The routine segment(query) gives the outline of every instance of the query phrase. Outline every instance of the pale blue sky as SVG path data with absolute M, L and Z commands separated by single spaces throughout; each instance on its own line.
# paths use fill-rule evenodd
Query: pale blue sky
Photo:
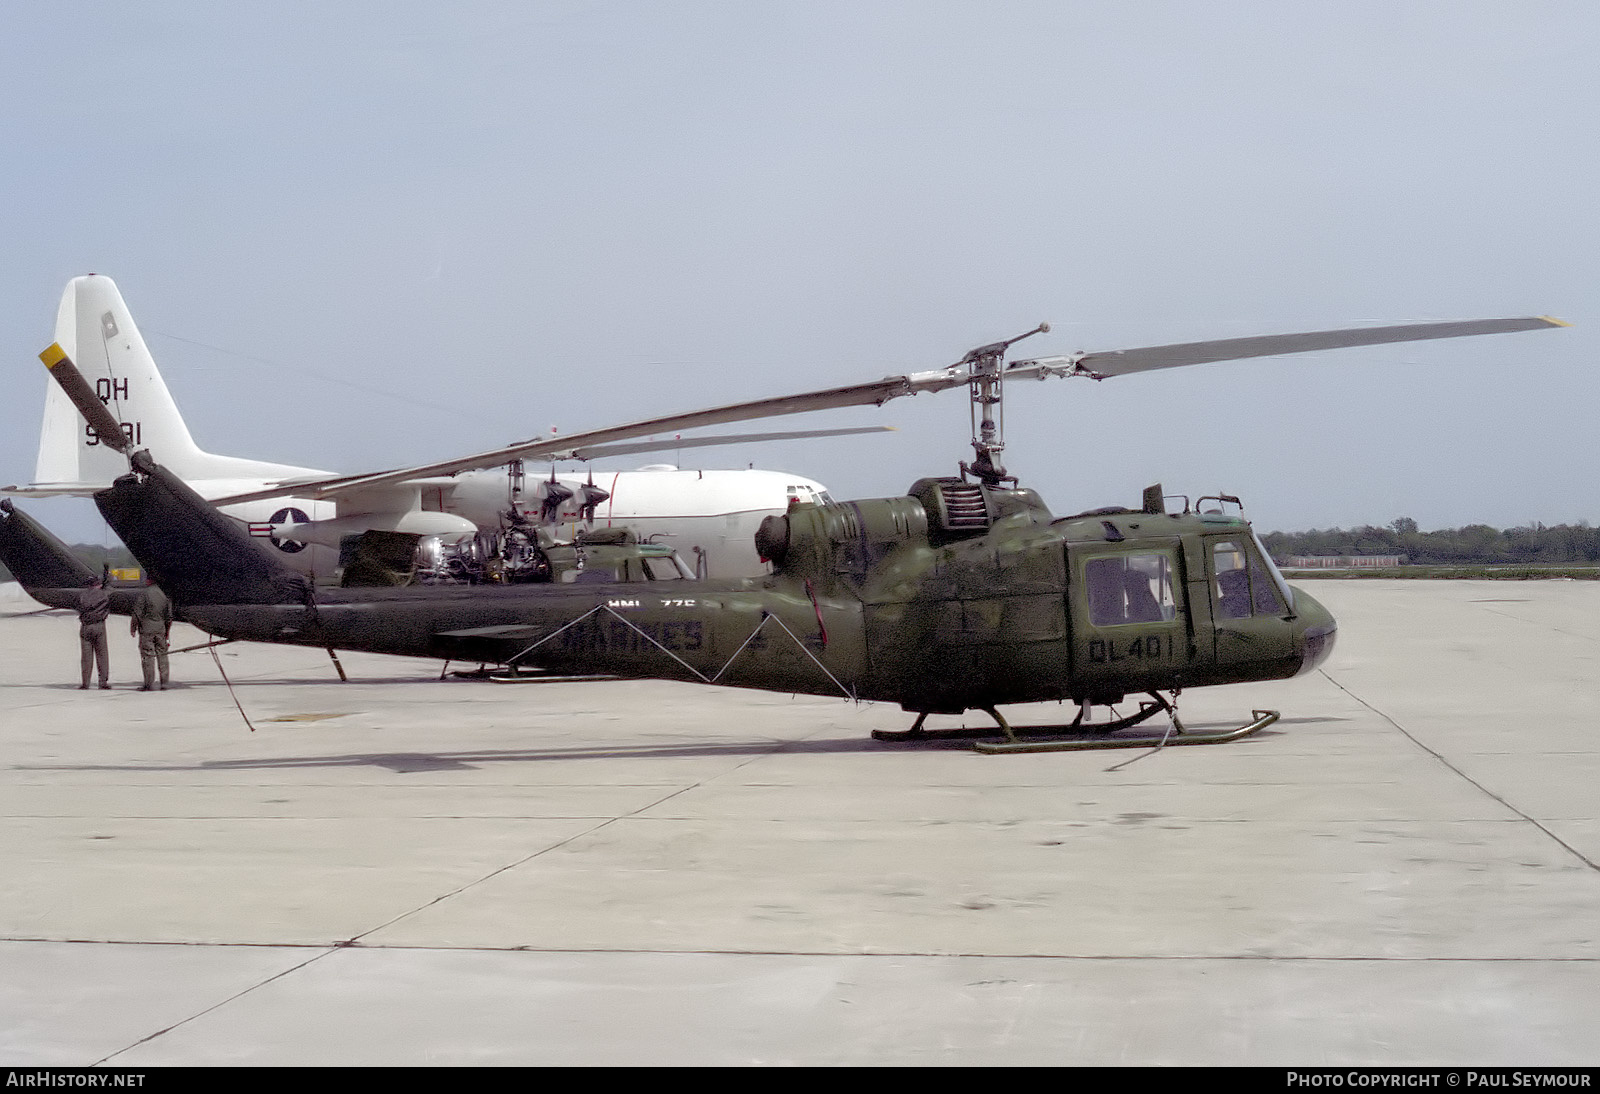
M 481 450 L 557 426 L 567 430 L 944 365 L 971 347 L 1051 321 L 1029 354 L 1407 320 L 1556 313 L 1575 329 L 1189 369 L 1110 381 L 1027 386 L 1008 410 L 1008 465 L 1060 512 L 1136 501 L 1148 481 L 1188 494 L 1238 492 L 1262 529 L 1379 523 L 1410 514 L 1425 527 L 1600 520 L 1597 148 L 1600 5 L 1573 2 L 846 3 L 0 3 L 0 344 L 12 379 L 0 410 L 0 480 L 30 478 L 46 375 L 37 363 L 67 278 L 94 270 L 116 278 L 203 447 L 350 472 Z M 894 423 L 897 435 L 686 456 L 707 466 L 778 466 L 821 479 L 842 496 L 888 496 L 969 456 L 965 400 L 953 393 L 785 422 L 782 426 Z M 29 509 L 72 539 L 99 536 L 80 505 L 36 502 Z

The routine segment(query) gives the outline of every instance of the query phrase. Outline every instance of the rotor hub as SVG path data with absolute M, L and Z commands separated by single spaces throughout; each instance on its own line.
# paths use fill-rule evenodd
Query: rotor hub
M 1007 482 L 1017 485 L 1017 478 L 1007 473 L 1001 461 L 1004 446 L 1003 364 L 1009 346 L 1033 335 L 1050 331 L 1049 323 L 1041 323 L 1034 329 L 1010 339 L 978 347 L 968 352 L 958 364 L 967 367 L 974 461 L 970 464 L 959 463 L 963 478 L 970 473 L 986 486 L 998 487 Z

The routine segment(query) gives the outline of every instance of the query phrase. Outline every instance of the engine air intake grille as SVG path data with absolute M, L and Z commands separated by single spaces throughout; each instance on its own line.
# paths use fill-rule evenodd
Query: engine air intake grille
M 940 483 L 939 490 L 945 513 L 945 527 L 950 530 L 987 529 L 990 523 L 987 504 L 979 484 L 957 483 Z

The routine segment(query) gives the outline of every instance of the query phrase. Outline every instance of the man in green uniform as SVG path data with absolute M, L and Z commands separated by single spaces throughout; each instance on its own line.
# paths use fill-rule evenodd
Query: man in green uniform
M 168 638 L 173 618 L 171 603 L 162 590 L 146 576 L 144 587 L 135 602 L 130 621 L 130 634 L 138 636 L 143 675 L 143 691 L 156 690 L 159 672 L 159 688 L 166 689 L 169 681 Z
M 80 690 L 88 689 L 93 668 L 98 664 L 99 684 L 100 689 L 109 689 L 109 655 L 105 623 L 110 610 L 110 602 L 102 577 L 94 577 L 78 595 L 76 606 L 80 619 L 81 679 Z

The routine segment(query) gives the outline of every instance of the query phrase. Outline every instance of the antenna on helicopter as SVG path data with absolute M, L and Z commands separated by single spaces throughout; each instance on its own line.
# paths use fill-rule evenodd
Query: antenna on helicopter
M 997 487 L 1004 482 L 1017 483 L 1016 477 L 1007 474 L 999 459 L 1004 447 L 1004 426 L 1002 366 L 1006 352 L 1010 346 L 1024 339 L 1050 330 L 1049 323 L 1041 323 L 1034 329 L 1010 339 L 981 346 L 969 351 L 955 366 L 967 366 L 972 428 L 972 443 L 976 455 L 971 465 L 960 463 L 962 475 L 972 474 L 986 486 Z

